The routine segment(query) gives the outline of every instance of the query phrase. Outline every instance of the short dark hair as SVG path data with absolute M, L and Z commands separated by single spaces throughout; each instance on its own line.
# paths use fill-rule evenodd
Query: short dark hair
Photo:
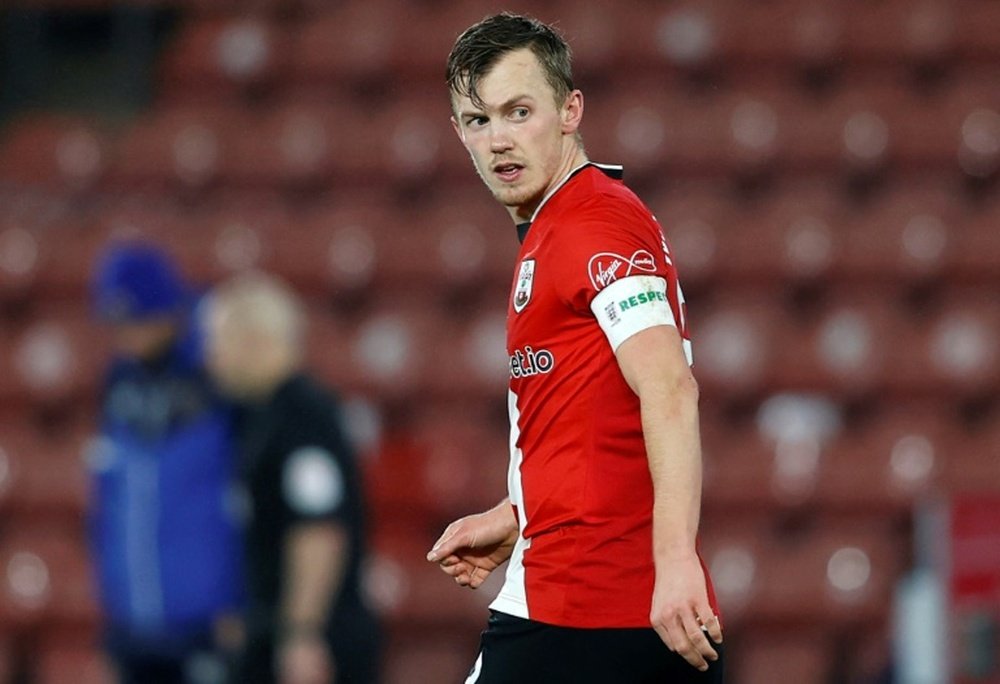
M 466 95 L 478 106 L 484 105 L 476 89 L 480 79 L 488 73 L 503 55 L 525 47 L 530 48 L 542 67 L 547 81 L 553 90 L 559 105 L 573 89 L 570 48 L 561 35 L 552 27 L 531 17 L 504 12 L 486 18 L 464 31 L 457 40 L 448 58 L 446 76 L 450 95 Z

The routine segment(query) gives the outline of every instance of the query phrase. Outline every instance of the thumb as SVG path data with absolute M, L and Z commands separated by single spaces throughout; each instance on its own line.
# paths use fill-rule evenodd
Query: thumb
M 433 562 L 451 555 L 458 549 L 469 544 L 465 537 L 466 535 L 460 534 L 460 526 L 453 525 L 448 527 L 435 543 L 430 551 L 427 555 L 427 560 Z

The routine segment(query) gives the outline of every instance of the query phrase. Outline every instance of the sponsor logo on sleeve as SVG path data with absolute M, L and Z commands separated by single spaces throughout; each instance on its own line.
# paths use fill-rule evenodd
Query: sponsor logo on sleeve
M 521 263 L 518 274 L 512 301 L 514 309 L 516 313 L 521 313 L 530 301 L 532 292 L 533 281 L 535 269 L 535 259 L 524 259 Z
M 588 264 L 588 272 L 590 280 L 595 289 L 599 291 L 618 279 L 630 276 L 637 273 L 656 273 L 655 257 L 648 251 L 644 249 L 636 250 L 629 258 L 613 252 L 601 252 L 592 256 Z

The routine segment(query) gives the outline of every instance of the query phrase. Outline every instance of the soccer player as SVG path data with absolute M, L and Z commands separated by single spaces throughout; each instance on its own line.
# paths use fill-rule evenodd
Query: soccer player
M 722 632 L 711 584 L 696 548 L 701 486 L 698 389 L 689 367 L 692 359 L 683 298 L 672 258 L 657 221 L 621 180 L 622 168 L 589 162 L 578 131 L 584 111 L 584 97 L 572 84 L 569 47 L 552 28 L 533 19 L 504 13 L 483 20 L 460 35 L 449 57 L 447 71 L 455 129 L 485 184 L 514 220 L 521 245 L 507 312 L 511 460 L 508 479 L 509 498 L 487 511 L 450 524 L 427 555 L 460 585 L 476 588 L 501 564 L 508 561 L 505 583 L 494 603 L 468 684 L 554 683 L 720 682 L 722 677 Z
M 364 508 L 359 472 L 333 397 L 301 372 L 304 315 L 294 294 L 279 281 L 265 275 L 240 275 L 214 289 L 204 311 L 208 331 L 209 369 L 223 389 L 240 404 L 238 423 L 242 470 L 251 512 L 247 533 L 249 600 L 246 647 L 235 681 L 241 684 L 328 684 L 344 682 L 370 684 L 377 682 L 379 629 L 361 591 L 361 568 L 365 553 Z

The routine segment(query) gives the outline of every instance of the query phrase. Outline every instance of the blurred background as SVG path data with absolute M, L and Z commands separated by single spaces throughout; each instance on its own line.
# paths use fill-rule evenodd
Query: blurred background
M 587 99 L 583 134 L 591 159 L 625 165 L 627 181 L 657 214 L 675 251 L 689 307 L 702 406 L 706 474 L 701 546 L 721 594 L 732 683 L 1000 682 L 1000 192 L 1000 4 L 995 0 L 637 0 L 633 2 L 382 0 L 3 0 L 0 20 L 0 683 L 95 684 L 108 681 L 98 650 L 99 621 L 85 551 L 86 455 L 107 343 L 91 319 L 86 288 L 97 252 L 113 237 L 144 237 L 169 249 L 191 278 L 207 287 L 236 270 L 261 267 L 289 279 L 311 305 L 310 366 L 347 399 L 352 432 L 362 447 L 374 530 L 368 587 L 388 626 L 387 684 L 458 682 L 472 662 L 493 589 L 461 592 L 422 557 L 450 519 L 492 505 L 504 495 L 506 439 L 504 315 L 517 244 L 509 219 L 483 188 L 450 128 L 442 67 L 453 40 L 466 26 L 501 8 L 529 12 L 560 27 L 575 50 L 575 72 Z

